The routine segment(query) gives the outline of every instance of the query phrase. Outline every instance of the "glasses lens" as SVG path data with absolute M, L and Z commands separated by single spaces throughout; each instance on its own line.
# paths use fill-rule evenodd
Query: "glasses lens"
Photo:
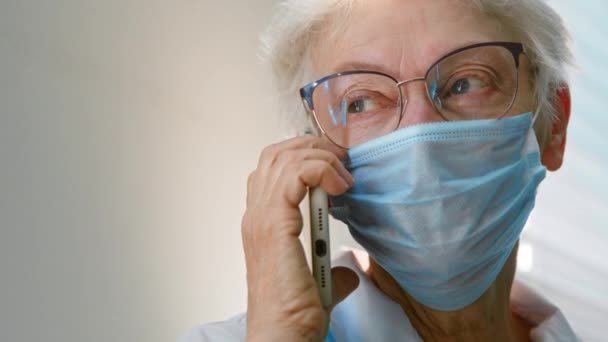
M 368 73 L 360 73 L 340 76 L 327 80 L 317 86 L 312 94 L 315 114 L 319 124 L 327 136 L 338 145 L 346 148 L 350 148 L 386 134 L 394 130 L 399 122 L 401 103 L 399 90 L 395 81 L 386 76 Z
M 431 101 L 440 114 L 448 120 L 466 120 L 498 118 L 506 114 L 511 107 L 517 93 L 518 79 L 517 68 L 512 54 L 508 49 L 498 46 L 486 46 L 465 50 L 442 60 L 429 70 L 427 77 L 427 87 Z

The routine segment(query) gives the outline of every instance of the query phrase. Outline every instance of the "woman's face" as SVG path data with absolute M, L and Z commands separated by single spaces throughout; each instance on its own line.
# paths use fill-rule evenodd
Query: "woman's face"
M 429 67 L 440 57 L 458 48 L 477 43 L 496 41 L 519 41 L 516 37 L 499 24 L 496 20 L 486 16 L 474 9 L 464 1 L 446 0 L 365 0 L 357 3 L 343 29 L 337 36 L 328 39 L 325 34 L 313 47 L 313 62 L 316 78 L 342 71 L 363 69 L 383 72 L 399 80 L 405 80 L 424 76 Z M 409 100 L 399 127 L 430 121 L 442 121 L 441 117 L 436 113 L 427 97 L 424 82 L 413 82 L 402 89 Z M 528 60 L 523 55 L 520 59 L 519 74 L 519 91 L 514 104 L 507 114 L 511 116 L 532 111 L 534 106 L 533 91 Z

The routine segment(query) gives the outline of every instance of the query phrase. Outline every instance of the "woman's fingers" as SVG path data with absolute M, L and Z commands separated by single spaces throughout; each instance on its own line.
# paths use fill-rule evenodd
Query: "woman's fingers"
M 337 195 L 346 192 L 352 185 L 351 181 L 344 178 L 336 168 L 331 164 L 325 161 L 317 160 L 308 160 L 296 165 L 292 165 L 284 170 L 287 171 L 282 175 L 279 182 L 280 186 L 285 187 L 284 198 L 291 206 L 297 206 L 305 196 L 308 187 L 320 187 L 331 195 Z
M 353 178 L 340 161 L 346 157 L 346 152 L 325 139 L 313 136 L 305 136 L 291 139 L 265 148 L 260 157 L 257 169 L 250 174 L 247 183 L 247 209 L 242 220 L 242 233 L 248 276 L 248 333 L 252 336 L 273 336 L 277 338 L 295 333 L 308 339 L 312 336 L 320 337 L 327 326 L 327 313 L 321 304 L 317 287 L 308 267 L 303 247 L 298 237 L 302 229 L 302 215 L 298 207 L 310 187 L 321 187 L 329 194 L 336 195 L 346 192 L 353 184 Z M 337 298 L 342 298 L 356 286 L 352 274 L 338 271 L 337 280 L 344 278 L 344 286 L 338 288 Z
M 273 145 L 265 149 L 260 160 L 258 168 L 249 176 L 247 201 L 248 205 L 261 200 L 271 200 L 275 201 L 279 199 L 288 200 L 286 204 L 292 206 L 297 206 L 305 196 L 305 190 L 309 187 L 319 186 L 332 195 L 337 195 L 343 193 L 355 182 L 339 158 L 345 153 L 341 148 L 331 147 L 327 144 L 334 145 L 319 138 L 299 137 L 282 143 Z M 318 145 L 322 148 L 314 148 Z
M 331 312 L 335 306 L 345 299 L 349 295 L 358 287 L 359 283 L 359 278 L 356 273 L 352 270 L 346 267 L 337 266 L 331 269 L 332 277 L 332 295 L 333 301 L 331 305 L 328 309 L 329 312 Z
M 266 147 L 261 153 L 258 165 L 258 169 L 267 169 L 277 160 L 279 155 L 284 152 L 290 150 L 300 150 L 304 149 L 323 150 L 330 152 L 335 155 L 339 159 L 344 159 L 346 156 L 346 151 L 332 143 L 326 139 L 320 137 L 309 135 L 292 138 Z
M 347 183 L 351 185 L 354 181 L 352 176 L 344 166 L 340 159 L 332 152 L 326 150 L 320 149 L 307 149 L 303 150 L 300 150 L 295 153 L 297 154 L 296 158 L 303 160 L 318 160 L 323 161 L 331 165 L 338 173 L 343 179 Z

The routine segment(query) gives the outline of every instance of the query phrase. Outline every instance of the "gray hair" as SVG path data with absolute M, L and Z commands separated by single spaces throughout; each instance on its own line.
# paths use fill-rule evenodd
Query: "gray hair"
M 302 106 L 298 91 L 303 85 L 312 81 L 313 74 L 311 46 L 315 38 L 321 34 L 325 36 L 337 34 L 340 28 L 334 25 L 347 17 L 356 0 L 284 0 L 279 3 L 273 21 L 262 37 L 262 57 L 272 68 L 275 85 L 279 93 L 279 108 L 282 118 L 297 134 L 306 131 L 319 133 L 310 117 Z M 526 47 L 526 51 L 534 70 L 534 91 L 537 119 L 535 125 L 538 140 L 542 146 L 549 137 L 552 123 L 557 117 L 554 105 L 556 90 L 567 83 L 567 68 L 574 61 L 569 46 L 569 35 L 560 16 L 543 0 L 467 0 L 476 8 L 499 21 L 505 28 L 514 33 Z

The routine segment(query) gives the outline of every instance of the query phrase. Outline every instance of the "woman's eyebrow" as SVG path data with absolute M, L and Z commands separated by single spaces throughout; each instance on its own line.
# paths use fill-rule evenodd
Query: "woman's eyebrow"
M 379 63 L 360 61 L 348 61 L 339 63 L 332 69 L 332 73 L 356 70 L 365 70 L 381 72 L 390 76 L 394 77 L 399 75 L 399 70 L 392 70 L 389 66 Z M 479 39 L 472 39 L 464 41 L 449 47 L 450 48 L 445 48 L 445 46 L 437 47 L 435 55 L 436 58 L 429 62 L 429 67 L 444 56 L 452 52 L 464 47 L 492 40 L 490 39 Z
M 390 70 L 387 66 L 380 64 L 373 63 L 360 61 L 349 61 L 340 63 L 335 67 L 333 69 L 333 73 L 348 71 L 357 70 L 365 70 L 372 71 L 381 72 L 390 76 L 394 75 L 394 70 Z

